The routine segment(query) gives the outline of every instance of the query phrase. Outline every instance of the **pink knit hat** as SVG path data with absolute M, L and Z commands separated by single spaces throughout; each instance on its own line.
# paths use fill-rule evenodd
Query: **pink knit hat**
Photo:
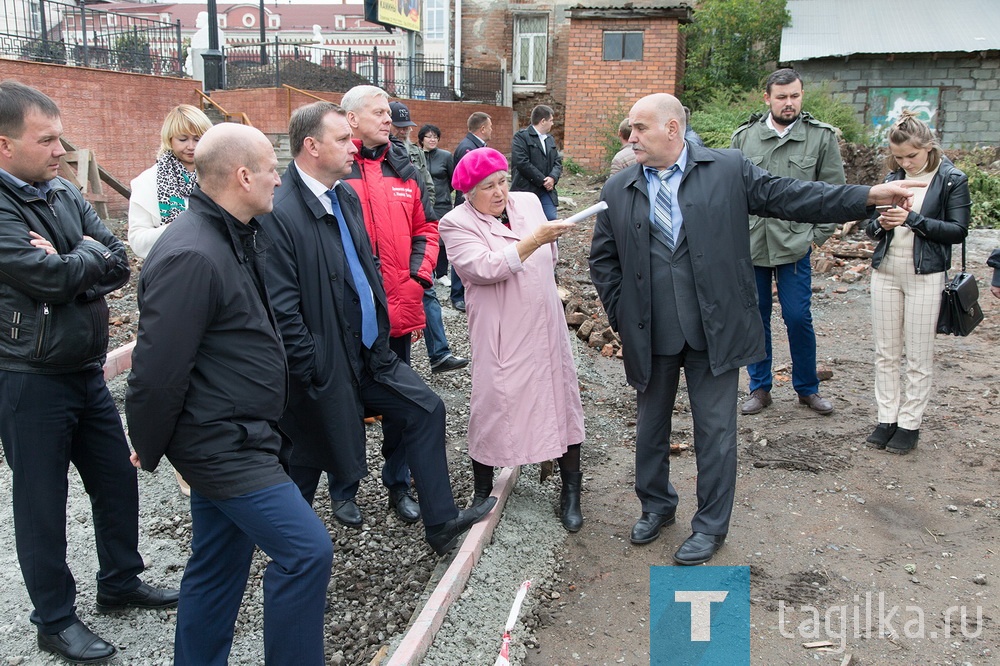
M 487 177 L 499 171 L 508 171 L 508 161 L 501 152 L 489 147 L 482 147 L 471 151 L 462 158 L 454 169 L 452 180 L 452 188 L 465 194 Z

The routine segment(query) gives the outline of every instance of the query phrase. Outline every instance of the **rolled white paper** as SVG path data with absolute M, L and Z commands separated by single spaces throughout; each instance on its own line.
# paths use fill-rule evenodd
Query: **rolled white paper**
M 577 213 L 564 220 L 566 222 L 575 224 L 582 221 L 587 218 L 600 212 L 607 209 L 609 205 L 604 201 L 600 201 L 594 205 L 589 207 L 584 210 Z

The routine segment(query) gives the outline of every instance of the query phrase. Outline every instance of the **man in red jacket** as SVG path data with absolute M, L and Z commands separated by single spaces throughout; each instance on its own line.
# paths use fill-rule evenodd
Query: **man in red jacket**
M 340 104 L 346 111 L 358 150 L 351 173 L 344 180 L 358 195 L 363 212 L 365 226 L 375 254 L 379 259 L 388 304 L 390 327 L 389 347 L 409 365 L 412 339 L 419 339 L 425 324 L 423 301 L 424 290 L 433 285 L 433 274 L 438 252 L 438 230 L 435 222 L 426 219 L 423 196 L 430 196 L 420 185 L 420 174 L 410 161 L 405 149 L 389 142 L 392 120 L 388 94 L 377 86 L 363 85 L 352 88 L 344 96 Z M 409 494 L 410 472 L 406 464 L 402 446 L 397 446 L 403 434 L 389 423 L 383 423 L 385 450 L 391 452 L 382 469 L 382 480 L 390 492 L 390 503 L 402 520 L 413 524 L 420 518 L 419 507 Z M 342 523 L 359 526 L 363 520 L 354 499 L 358 483 L 344 487 L 331 477 L 330 486 L 335 515 Z

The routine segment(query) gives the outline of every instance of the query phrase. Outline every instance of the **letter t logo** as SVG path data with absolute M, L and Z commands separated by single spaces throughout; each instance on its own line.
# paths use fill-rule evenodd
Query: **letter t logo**
M 723 602 L 728 595 L 728 591 L 683 591 L 677 590 L 674 594 L 674 602 L 691 603 L 691 641 L 706 642 L 711 640 L 711 602 Z

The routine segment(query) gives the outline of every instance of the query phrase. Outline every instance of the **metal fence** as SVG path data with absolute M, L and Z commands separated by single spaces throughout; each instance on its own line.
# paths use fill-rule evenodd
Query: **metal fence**
M 305 43 L 280 42 L 276 39 L 272 42 L 226 46 L 225 51 L 225 88 L 279 87 L 283 84 L 309 89 L 344 91 L 355 85 L 368 83 L 383 88 L 392 96 L 413 99 L 478 101 L 495 105 L 503 105 L 504 71 L 450 66 L 439 60 L 397 57 L 389 53 L 381 53 L 374 47 L 369 51 L 341 51 Z M 456 73 L 460 74 L 459 93 L 455 89 Z
M 183 52 L 180 20 L 173 24 L 133 15 L 100 10 L 81 4 L 51 0 L 2 0 L 4 11 L 0 19 L 0 55 L 17 59 L 92 67 L 119 71 L 178 76 L 183 74 Z

